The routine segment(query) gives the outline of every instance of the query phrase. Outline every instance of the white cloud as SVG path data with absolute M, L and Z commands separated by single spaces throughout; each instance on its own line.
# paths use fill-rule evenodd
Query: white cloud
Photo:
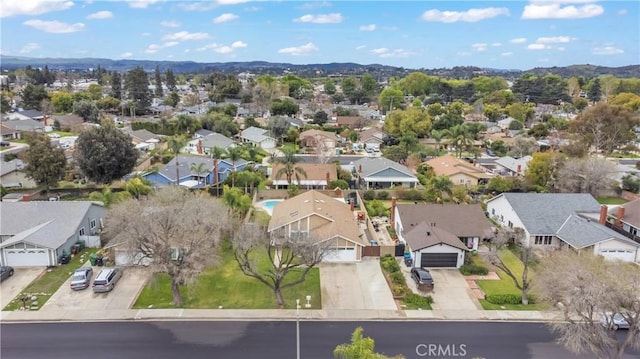
M 502 46 L 502 43 L 496 42 L 497 43 L 492 43 L 491 46 L 494 47 L 498 47 Z
M 238 18 L 238 15 L 236 15 L 232 13 L 225 13 L 213 19 L 213 23 L 215 24 L 219 24 L 227 22 L 232 21 Z
M 181 2 L 175 5 L 182 10 L 187 11 L 207 11 L 215 8 L 219 6 L 220 5 L 215 2 L 209 1 L 211 2 Z
M 190 33 L 187 31 L 182 31 L 174 33 L 165 35 L 162 40 L 176 40 L 178 41 L 197 40 L 209 39 L 209 34 L 201 32 L 194 33 Z
M 477 51 L 486 51 L 488 45 L 485 43 L 475 43 L 470 46 Z
M 533 3 L 525 6 L 521 18 L 524 19 L 567 19 L 588 18 L 598 16 L 604 13 L 604 10 L 602 6 L 594 4 L 587 4 L 579 6 L 572 5 L 564 6 L 559 3 L 547 2 L 542 3 Z
M 527 49 L 532 50 L 543 50 L 547 48 L 547 46 L 543 44 L 533 43 L 535 44 L 529 44 L 527 47 Z
M 179 42 L 175 41 L 169 41 L 171 42 L 167 42 L 163 44 L 163 47 L 171 47 L 175 46 L 179 44 Z
M 390 50 L 387 48 L 375 48 L 377 49 L 373 49 L 370 51 L 374 54 L 379 54 L 377 55 L 383 54 L 388 52 Z
M 405 58 L 411 55 L 413 53 L 412 52 L 402 49 L 377 48 L 370 51 L 372 53 L 382 58 Z
M 48 33 L 71 33 L 83 30 L 85 25 L 81 23 L 70 24 L 58 21 L 46 21 L 34 19 L 32 20 L 26 20 L 23 24 Z
M 523 43 L 527 41 L 527 39 L 523 37 L 519 38 L 515 38 L 508 41 L 511 43 Z
M 621 54 L 625 52 L 623 50 L 611 45 L 608 46 L 600 47 L 599 48 L 595 48 L 592 50 L 592 54 L 597 55 L 610 55 Z
M 310 42 L 302 46 L 283 48 L 278 50 L 278 53 L 284 54 L 288 54 L 294 56 L 303 56 L 308 55 L 313 52 L 318 51 L 318 47 L 317 47 L 312 43 Z
M 628 10 L 624 9 L 622 9 L 618 11 L 618 15 L 626 15 L 628 12 Z
M 91 14 L 86 17 L 88 19 L 108 19 L 113 17 L 113 13 L 110 11 L 100 11 Z
M 232 5 L 244 3 L 251 1 L 249 0 L 217 0 L 216 2 L 220 5 Z
M 313 23 L 320 24 L 337 23 L 341 23 L 345 18 L 339 13 L 331 13 L 329 14 L 320 14 L 316 15 L 308 14 L 302 16 L 299 18 L 293 20 L 296 22 Z
M 175 28 L 180 27 L 180 23 L 179 23 L 175 21 L 171 20 L 172 21 L 161 21 L 160 25 L 164 27 Z
M 21 48 L 19 52 L 25 54 L 29 53 L 38 49 L 40 49 L 40 45 L 36 43 L 27 43 Z
M 504 52 L 499 55 L 504 56 L 506 56 L 504 57 L 511 56 L 513 55 L 513 52 Z
M 536 43 L 544 44 L 551 43 L 567 43 L 571 41 L 571 38 L 567 36 L 558 36 L 554 37 L 539 37 L 536 41 Z
M 120 58 L 129 58 L 133 56 L 133 53 L 131 52 L 125 52 L 119 55 Z
M 364 45 L 360 45 L 355 48 L 357 50 L 361 50 L 366 48 L 368 46 Z
M 206 45 L 202 47 L 195 49 L 195 51 L 200 51 L 198 52 L 209 50 L 215 49 L 219 47 L 219 45 L 215 43 L 211 43 L 213 44 Z
M 227 54 L 234 53 L 235 49 L 247 47 L 247 44 L 241 41 L 236 41 L 229 45 L 224 45 L 213 43 L 195 49 L 195 51 L 201 52 L 203 51 L 212 50 L 220 54 Z
M 433 22 L 452 23 L 460 21 L 467 22 L 476 22 L 503 15 L 509 16 L 510 14 L 509 10 L 503 7 L 499 8 L 489 7 L 491 8 L 475 9 L 470 9 L 466 11 L 442 11 L 435 9 L 425 11 L 420 18 L 425 21 Z
M 153 44 L 149 45 L 147 49 L 146 48 L 145 53 L 155 53 L 161 49 L 166 48 L 172 47 L 176 46 L 180 44 L 178 41 L 171 41 L 161 44 L 163 45 Z
M 309 10 L 327 7 L 331 7 L 332 5 L 330 2 L 326 1 L 315 1 L 311 2 L 305 3 L 297 7 L 298 9 L 305 10 Z
M 75 5 L 72 1 L 62 0 L 38 0 L 22 1 L 18 0 L 14 1 L 9 0 L 5 1 L 0 1 L 0 18 L 15 16 L 16 15 L 38 15 L 50 12 L 65 10 Z
M 233 48 L 246 48 L 247 46 L 247 44 L 241 41 L 236 41 L 231 44 L 232 49 Z
M 567 49 L 564 47 L 557 47 L 556 49 L 559 51 L 564 51 Z
M 150 5 L 151 5 L 159 1 L 157 0 L 137 0 L 133 1 L 129 1 L 129 6 L 132 8 L 137 8 L 142 9 L 146 8 Z
M 457 52 L 456 55 L 461 56 L 465 56 L 463 57 L 470 56 L 472 55 L 472 53 L 464 51 L 459 51 L 461 52 Z
M 377 26 L 374 24 L 370 24 L 368 25 L 364 25 L 359 27 L 359 30 L 362 31 L 372 31 L 376 30 Z
M 141 34 L 141 36 L 146 37 L 151 36 L 151 33 L 147 32 L 145 32 Z
M 228 54 L 233 52 L 233 50 L 231 47 L 227 46 L 222 46 L 215 49 L 213 50 L 216 52 L 222 54 Z

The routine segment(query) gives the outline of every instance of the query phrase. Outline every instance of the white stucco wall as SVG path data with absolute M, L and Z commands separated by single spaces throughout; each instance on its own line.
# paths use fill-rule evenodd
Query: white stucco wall
M 531 243 L 531 235 L 507 200 L 504 196 L 499 196 L 487 202 L 487 212 L 490 218 L 499 223 L 504 227 L 508 227 L 510 222 L 512 223 L 512 227 L 515 228 L 519 227 L 523 229 L 525 233 L 525 244 L 527 245 Z

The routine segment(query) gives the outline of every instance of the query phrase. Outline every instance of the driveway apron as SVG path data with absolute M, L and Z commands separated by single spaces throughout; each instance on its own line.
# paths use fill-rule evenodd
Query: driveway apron
M 19 267 L 14 269 L 14 275 L 4 280 L 0 285 L 0 301 L 1 309 L 5 307 L 23 291 L 27 286 L 44 272 L 46 268 L 42 267 Z

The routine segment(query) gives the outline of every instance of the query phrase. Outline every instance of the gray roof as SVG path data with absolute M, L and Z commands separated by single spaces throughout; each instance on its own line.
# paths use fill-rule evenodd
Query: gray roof
M 382 157 L 365 157 L 354 162 L 355 169 L 360 172 L 360 165 L 362 169 L 361 177 L 369 177 L 374 175 L 377 173 L 389 168 L 391 168 L 408 176 L 416 178 L 415 176 L 407 167 L 389 159 Z
M 464 250 L 468 250 L 457 236 L 441 228 L 428 226 L 425 222 L 422 222 L 414 227 L 403 236 L 412 251 L 418 251 L 422 249 L 443 243 L 456 248 Z
M 36 120 L 30 119 L 25 119 L 23 120 L 13 120 L 3 121 L 3 125 L 13 130 L 21 131 L 25 131 L 44 130 L 44 125 Z
M 33 119 L 37 119 L 45 117 L 44 116 L 44 114 L 39 111 L 31 109 L 27 110 L 19 111 L 18 113 L 25 116 L 29 117 Z
M 486 217 L 480 204 L 399 204 L 397 206 L 400 219 L 405 231 L 409 231 L 412 227 L 424 222 L 428 223 L 433 227 L 445 230 L 459 237 L 469 237 L 490 238 L 493 234 L 490 223 Z
M 204 129 L 197 129 L 194 134 L 197 136 L 195 137 L 204 137 L 211 134 L 215 133 L 215 132 L 210 130 Z
M 528 155 L 518 159 L 508 156 L 503 157 L 496 159 L 495 163 L 513 172 L 518 172 L 518 164 L 520 167 L 520 173 L 523 174 L 527 168 L 527 164 L 533 157 Z
M 614 239 L 640 247 L 640 244 L 633 241 L 603 225 L 595 221 L 576 215 L 570 215 L 558 230 L 556 236 L 564 241 L 573 247 L 578 249 L 588 247 L 607 240 Z
M 218 147 L 222 149 L 226 149 L 227 148 L 235 143 L 233 140 L 221 134 L 217 133 L 212 133 L 207 135 L 202 138 L 202 144 L 204 148 L 211 148 Z
M 2 164 L 0 164 L 0 177 L 12 172 L 20 170 L 22 170 L 25 168 L 25 164 L 22 160 L 18 159 L 14 159 L 8 162 L 2 162 Z
M 160 139 L 162 135 L 158 135 L 151 132 L 145 129 L 141 129 L 139 130 L 131 131 L 130 134 L 131 136 L 136 138 L 144 142 L 148 141 L 152 139 Z
M 268 130 L 252 126 L 242 131 L 241 134 L 242 139 L 245 139 L 250 141 L 253 142 L 259 143 L 269 138 L 268 134 Z
M 593 196 L 587 193 L 504 193 L 497 197 L 504 196 L 520 219 L 528 232 L 533 235 L 540 234 L 548 234 L 555 233 L 570 215 L 581 213 L 599 213 L 600 209 L 600 205 Z
M 213 159 L 206 156 L 192 156 L 178 155 L 179 165 L 179 174 L 181 179 L 192 176 L 197 176 L 198 174 L 191 170 L 191 165 L 195 163 L 196 167 L 200 163 L 204 163 L 204 173 L 200 173 L 200 176 L 203 176 L 212 171 L 213 171 Z M 175 157 L 157 172 L 163 176 L 174 183 L 176 180 L 176 159 Z M 236 168 L 239 168 L 249 163 L 249 162 L 243 159 L 239 159 L 235 164 Z M 221 160 L 221 162 L 225 162 L 231 165 L 231 161 L 227 160 Z
M 2 247 L 21 240 L 49 248 L 56 249 L 65 243 L 71 236 L 75 235 L 83 220 L 92 206 L 103 207 L 93 202 L 81 201 L 32 201 L 28 202 L 0 202 L 0 236 L 14 236 L 22 234 L 18 237 L 3 241 Z

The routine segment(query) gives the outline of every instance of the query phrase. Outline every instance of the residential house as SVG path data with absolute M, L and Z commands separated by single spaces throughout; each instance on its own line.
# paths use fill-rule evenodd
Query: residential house
M 513 121 L 517 121 L 515 118 L 511 117 L 507 117 L 498 121 L 497 122 L 498 126 L 504 131 L 509 129 L 509 127 Z
M 496 222 L 506 227 L 513 228 L 521 228 L 524 232 L 523 245 L 530 246 L 540 249 L 563 249 L 568 248 L 578 251 L 588 251 L 609 259 L 618 259 L 630 262 L 640 262 L 640 245 L 606 226 L 607 216 L 607 206 L 601 206 L 590 194 L 580 193 L 502 193 L 486 202 L 488 215 Z
M 366 130 L 359 133 L 358 135 L 360 144 L 361 142 L 365 150 L 370 149 L 370 150 L 379 151 L 384 142 L 384 140 L 389 134 L 381 129 L 375 128 L 371 128 Z
M 304 189 L 327 189 L 330 182 L 337 179 L 337 167 L 334 163 L 329 164 L 307 163 L 296 163 L 295 167 L 302 169 L 306 175 L 299 174 L 299 181 L 296 177 L 295 173 L 292 179 L 292 183 Z M 285 175 L 277 176 L 279 170 L 283 168 L 283 164 L 276 164 L 273 165 L 272 171 L 270 176 L 270 180 L 276 189 L 289 186 Z
M 340 199 L 336 199 L 316 191 L 311 190 L 280 203 L 274 207 L 272 216 L 268 226 L 268 232 L 273 239 L 285 237 L 313 241 L 321 246 L 326 246 L 326 253 L 322 261 L 329 262 L 353 262 L 361 260 L 363 249 L 367 244 L 364 234 L 360 231 L 356 219 L 349 206 Z
M 188 142 L 185 148 L 186 151 L 192 154 L 197 154 L 210 156 L 213 152 L 213 148 L 217 147 L 225 151 L 231 148 L 236 146 L 235 141 L 223 135 L 218 133 L 213 132 L 203 137 L 198 137 Z
M 607 224 L 611 227 L 619 231 L 635 241 L 640 243 L 640 198 L 607 210 L 608 211 Z
M 178 183 L 183 186 L 190 188 L 200 188 L 209 185 L 225 181 L 229 174 L 235 170 L 239 171 L 245 168 L 252 163 L 242 159 L 233 164 L 230 160 L 219 160 L 204 156 L 186 155 L 178 155 L 179 164 L 178 171 L 176 171 L 176 159 L 174 158 L 156 172 L 145 173 L 143 177 L 151 182 L 153 186 L 161 187 Z M 194 168 L 202 163 L 204 172 L 197 173 Z M 178 175 L 180 176 L 179 181 L 176 180 Z
M 8 128 L 12 131 L 27 132 L 36 132 L 45 133 L 45 125 L 42 123 L 32 119 L 15 119 L 13 120 L 6 120 L 2 122 L 2 125 Z
M 157 145 L 161 140 L 162 136 L 153 133 L 145 129 L 141 129 L 139 130 L 131 131 L 130 135 L 132 142 L 136 147 L 137 149 L 144 150 L 151 150 L 155 149 Z
M 30 109 L 31 110 L 26 110 L 10 113 L 5 116 L 5 119 L 10 120 L 27 120 L 29 119 L 44 123 L 46 116 L 41 112 L 36 110 Z
M 305 147 L 319 148 L 326 150 L 330 150 L 335 148 L 339 142 L 337 135 L 333 132 L 312 129 L 312 130 L 303 131 L 299 136 L 300 142 L 300 146 Z
M 29 188 L 33 188 L 38 187 L 34 180 L 27 175 L 24 171 L 26 166 L 22 160 L 18 159 L 14 159 L 7 162 L 2 162 L 2 165 L 0 165 L 0 185 L 5 188 L 22 187 Z
M 0 264 L 16 267 L 45 266 L 57 266 L 58 258 L 64 253 L 70 253 L 71 247 L 79 241 L 84 241 L 87 247 L 100 247 L 100 241 L 99 234 L 106 211 L 102 205 L 93 202 L 83 201 L 30 201 L 26 202 L 0 202 Z
M 4 141 L 8 141 L 18 139 L 22 138 L 21 137 L 20 131 L 11 128 L 4 125 L 4 124 L 0 123 L 0 135 L 2 140 Z
M 468 187 L 487 183 L 493 176 L 480 167 L 477 167 L 473 164 L 448 154 L 437 157 L 425 162 L 428 166 L 432 168 L 436 176 L 446 176 L 456 185 L 464 185 Z
M 268 130 L 252 126 L 242 131 L 239 136 L 239 140 L 243 143 L 248 143 L 256 147 L 259 147 L 265 149 L 271 149 L 277 147 L 277 140 L 269 135 L 269 131 Z
M 352 130 L 357 129 L 364 127 L 366 123 L 366 119 L 360 116 L 337 116 L 335 124 L 338 127 L 347 127 Z
M 365 186 L 368 189 L 373 188 L 406 187 L 414 187 L 419 181 L 409 168 L 389 159 L 382 157 L 365 157 L 354 162 L 355 177 L 359 180 L 360 184 Z
M 459 267 L 464 264 L 464 258 L 467 251 L 477 251 L 481 241 L 492 238 L 494 234 L 481 206 L 468 204 L 463 205 L 451 204 L 397 204 L 393 197 L 391 212 L 391 225 L 395 230 L 400 241 L 406 244 L 412 254 L 414 266 L 421 267 Z
M 509 156 L 505 156 L 497 159 L 495 162 L 496 167 L 494 172 L 503 176 L 523 176 L 527 168 L 527 165 L 532 158 L 533 157 L 528 155 L 517 159 Z

